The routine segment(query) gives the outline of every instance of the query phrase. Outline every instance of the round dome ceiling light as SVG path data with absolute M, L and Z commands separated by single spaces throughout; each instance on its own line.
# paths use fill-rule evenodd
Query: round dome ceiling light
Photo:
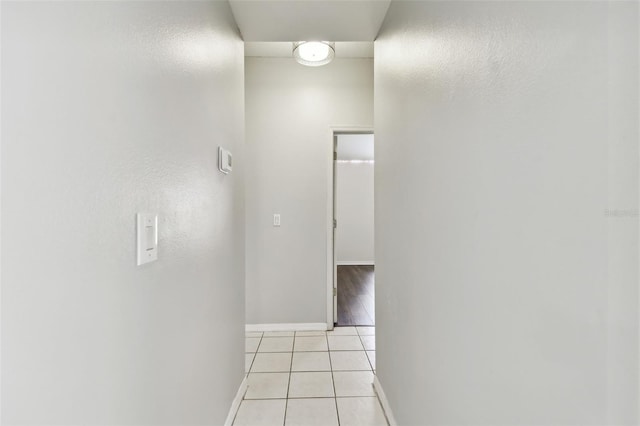
M 297 62 L 303 65 L 310 66 L 321 66 L 327 64 L 332 61 L 335 55 L 335 43 L 323 41 L 302 41 L 293 43 L 293 55 Z

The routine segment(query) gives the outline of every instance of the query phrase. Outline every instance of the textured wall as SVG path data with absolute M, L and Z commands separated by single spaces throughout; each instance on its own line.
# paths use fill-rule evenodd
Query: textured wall
M 243 375 L 244 280 L 243 107 L 243 48 L 227 2 L 2 2 L 2 424 L 162 425 L 222 424 Z M 140 267 L 135 266 L 135 214 L 141 210 L 159 214 L 159 261 Z M 227 177 L 216 171 L 218 143 L 233 151 L 236 169 Z
M 379 377 L 400 425 L 577 425 L 638 424 L 638 5 L 633 2 L 393 2 L 375 45 L 376 259 L 377 365 Z
M 246 58 L 246 71 L 247 221 L 247 305 L 247 323 L 324 323 L 327 319 L 327 227 L 328 187 L 332 146 L 331 126 L 372 126 L 373 112 L 373 64 L 371 59 L 338 59 L 326 66 L 315 68 L 299 65 L 293 59 L 269 58 Z M 272 227 L 273 213 L 281 213 L 281 227 Z

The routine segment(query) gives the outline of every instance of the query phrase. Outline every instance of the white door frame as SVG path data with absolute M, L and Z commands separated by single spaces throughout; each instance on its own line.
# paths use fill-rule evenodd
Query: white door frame
M 335 136 L 342 134 L 374 134 L 374 128 L 366 126 L 330 126 L 328 135 L 327 154 L 328 163 L 327 172 L 327 200 L 326 204 L 327 254 L 326 262 L 327 266 L 327 330 L 332 330 L 337 319 L 337 296 L 334 296 L 334 288 L 336 288 L 336 268 L 334 238 L 334 168 Z

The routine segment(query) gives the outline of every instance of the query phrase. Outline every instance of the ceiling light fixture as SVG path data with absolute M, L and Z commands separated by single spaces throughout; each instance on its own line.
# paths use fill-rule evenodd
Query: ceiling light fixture
M 303 65 L 310 66 L 319 66 L 327 64 L 332 61 L 335 55 L 335 43 L 323 41 L 302 41 L 293 43 L 293 55 L 297 62 Z

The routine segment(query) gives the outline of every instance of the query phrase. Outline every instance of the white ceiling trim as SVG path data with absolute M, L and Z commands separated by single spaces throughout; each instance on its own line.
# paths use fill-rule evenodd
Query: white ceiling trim
M 230 0 L 231 9 L 245 42 L 277 42 L 307 40 L 345 41 L 374 41 L 382 24 L 391 0 Z

